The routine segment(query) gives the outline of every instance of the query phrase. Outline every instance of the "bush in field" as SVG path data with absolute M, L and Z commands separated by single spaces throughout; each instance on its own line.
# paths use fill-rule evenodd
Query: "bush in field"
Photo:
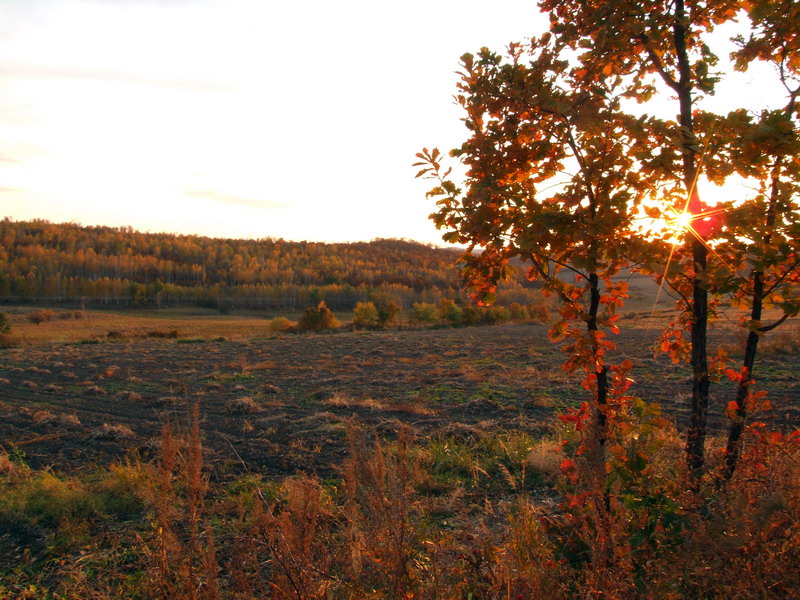
M 529 320 L 530 316 L 526 307 L 516 302 L 512 302 L 508 307 L 509 312 L 510 311 L 511 320 L 516 321 L 525 321 Z
M 483 318 L 482 312 L 480 308 L 471 304 L 468 304 L 461 308 L 461 322 L 467 326 L 472 326 L 480 324 Z
M 462 309 L 456 304 L 454 300 L 442 298 L 440 301 L 438 309 L 438 316 L 440 320 L 451 325 L 458 325 L 462 323 Z
M 308 307 L 298 322 L 298 327 L 299 331 L 315 331 L 315 332 L 338 327 L 339 323 L 332 312 L 327 306 L 324 301 L 321 301 L 315 306 Z
M 379 320 L 379 314 L 378 310 L 373 302 L 358 302 L 355 306 L 353 314 L 353 322 L 356 327 L 367 328 L 377 327 Z
M 277 317 L 272 319 L 269 326 L 270 331 L 277 333 L 287 332 L 287 331 L 291 330 L 294 325 L 288 318 L 284 317 Z
M 412 306 L 411 318 L 415 323 L 422 324 L 433 324 L 438 320 L 436 307 L 434 304 L 421 302 L 415 302 Z
M 25 316 L 30 322 L 38 325 L 44 322 L 49 321 L 53 318 L 54 314 L 53 310 L 45 309 L 41 309 L 39 310 L 30 312 Z
M 56 315 L 59 320 L 81 319 L 84 318 L 83 312 L 79 310 L 71 311 L 60 312 Z
M 402 312 L 402 307 L 395 301 L 386 302 L 385 300 L 377 303 L 376 306 L 378 314 L 378 324 L 382 327 L 389 327 L 395 324 L 397 316 Z
M 0 312 L 0 335 L 6 335 L 10 333 L 11 329 L 11 324 L 9 316 L 4 312 Z
M 546 323 L 550 321 L 550 313 L 548 307 L 544 304 L 531 304 L 527 306 L 527 312 L 529 313 L 530 319 L 538 323 Z
M 496 324 L 505 323 L 511 320 L 511 313 L 508 308 L 501 306 L 489 306 L 483 312 L 483 322 L 487 324 Z

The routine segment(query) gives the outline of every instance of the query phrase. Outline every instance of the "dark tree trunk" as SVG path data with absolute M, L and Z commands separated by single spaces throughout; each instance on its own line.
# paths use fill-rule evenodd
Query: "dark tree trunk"
M 759 338 L 759 332 L 751 329 L 747 338 L 741 374 L 737 389 L 736 400 L 737 404 L 735 416 L 729 430 L 725 453 L 725 462 L 722 475 L 724 481 L 731 480 L 741 453 L 741 438 L 744 431 L 746 419 L 748 415 L 747 399 L 749 395 L 755 361 L 757 354 Z M 772 182 L 770 200 L 767 211 L 766 222 L 766 231 L 763 241 L 765 247 L 770 245 L 772 238 L 772 229 L 775 224 L 777 205 L 779 192 L 778 183 L 782 167 L 780 159 L 774 167 L 772 174 Z M 765 289 L 764 272 L 757 269 L 753 271 L 753 300 L 750 317 L 752 322 L 760 322 L 762 318 Z M 783 321 L 779 321 L 768 328 L 762 328 L 761 332 L 779 325 Z
M 706 269 L 707 249 L 702 240 L 695 239 L 691 241 L 695 275 L 693 281 L 691 340 L 691 362 L 693 374 L 690 421 L 687 436 L 686 454 L 687 465 L 692 473 L 699 473 L 704 465 L 704 456 L 710 383 L 707 355 L 708 294 L 698 276 Z
M 747 402 L 757 350 L 759 339 L 757 332 L 751 330 L 748 335 L 743 363 L 743 367 L 740 380 L 738 384 L 736 398 L 737 405 L 735 415 L 729 430 L 725 453 L 725 463 L 723 469 L 723 480 L 730 480 L 734 472 L 741 453 L 741 437 L 743 433 L 747 416 Z M 763 278 L 760 273 L 755 273 L 755 286 L 753 306 L 751 312 L 751 320 L 760 321 L 762 310 Z
M 688 469 L 695 475 L 700 474 L 705 463 L 705 442 L 710 383 L 707 354 L 708 292 L 702 281 L 707 266 L 708 250 L 703 239 L 692 238 L 687 244 L 692 256 L 692 320 L 690 332 L 692 350 L 691 359 L 693 375 L 690 422 L 687 434 L 686 456 Z M 677 94 L 680 106 L 681 148 L 683 159 L 683 178 L 688 199 L 696 192 L 698 171 L 696 158 L 697 142 L 694 133 L 692 106 L 692 72 L 687 50 L 687 32 L 684 0 L 675 0 L 675 19 L 673 27 L 673 38 L 677 61 L 677 81 L 668 82 Z
M 607 438 L 607 415 L 608 393 L 608 368 L 604 365 L 595 372 L 597 389 L 596 402 L 597 419 L 596 423 L 597 429 L 596 437 L 600 458 L 604 458 L 604 449 Z M 598 332 L 598 327 L 597 317 L 600 303 L 599 278 L 596 273 L 591 273 L 589 277 L 590 289 L 590 303 L 587 327 L 588 332 Z M 596 354 L 599 350 L 596 344 L 594 350 Z

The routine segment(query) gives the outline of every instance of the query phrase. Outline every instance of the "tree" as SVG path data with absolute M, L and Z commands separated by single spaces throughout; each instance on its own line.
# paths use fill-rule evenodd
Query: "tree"
M 421 302 L 415 302 L 412 306 L 411 317 L 412 321 L 422 324 L 432 324 L 436 322 L 438 317 L 437 314 L 437 308 L 434 304 Z
M 749 307 L 749 318 L 742 317 L 742 324 L 748 331 L 741 370 L 728 370 L 729 377 L 738 384 L 735 399 L 727 405 L 731 420 L 725 452 L 724 480 L 732 478 L 741 452 L 741 442 L 747 417 L 764 393 L 753 390 L 755 364 L 760 338 L 800 312 L 800 229 L 796 217 L 800 208 L 800 166 L 796 158 L 800 153 L 800 137 L 798 133 L 798 101 L 800 93 L 800 8 L 795 2 L 763 1 L 748 4 L 748 12 L 753 28 L 750 37 L 737 37 L 738 49 L 734 54 L 737 69 L 745 70 L 756 60 L 772 64 L 787 95 L 786 105 L 779 109 L 765 110 L 755 119 L 746 114 L 741 116 L 744 134 L 738 137 L 735 151 L 742 155 L 747 169 L 740 169 L 742 174 L 756 180 L 758 193 L 755 198 L 731 210 L 730 227 L 725 241 L 729 259 L 742 265 L 738 271 L 749 275 L 740 279 L 735 298 L 745 309 Z M 771 323 L 763 323 L 764 307 L 779 307 L 783 314 Z
M 390 327 L 394 325 L 398 316 L 402 311 L 401 306 L 394 300 L 389 301 L 381 300 L 377 302 L 378 322 L 379 326 L 384 327 Z
M 313 306 L 307 307 L 298 322 L 298 327 L 300 331 L 311 331 L 318 332 L 327 329 L 338 327 L 339 323 L 330 309 L 329 309 L 324 301 L 320 301 L 319 303 Z
M 565 342 L 566 370 L 584 372 L 583 384 L 592 394 L 591 411 L 594 416 L 593 454 L 597 476 L 603 478 L 608 419 L 616 409 L 608 404 L 612 394 L 606 355 L 614 346 L 607 333 L 616 332 L 617 310 L 626 294 L 626 283 L 612 281 L 641 241 L 633 228 L 639 205 L 647 191 L 630 157 L 632 118 L 620 111 L 619 78 L 588 78 L 582 66 L 570 63 L 565 46 L 549 33 L 526 44 L 511 44 L 506 58 L 483 48 L 476 57 L 468 53 L 460 59 L 463 70 L 457 98 L 467 115 L 464 119 L 471 137 L 451 154 L 461 159 L 466 168 L 466 187 L 463 191 L 450 178 L 450 171 L 442 168 L 439 150 L 419 152 L 421 175 L 439 180 L 428 195 L 437 199 L 437 212 L 430 216 L 439 228 L 448 230 L 443 239 L 469 246 L 461 258 L 464 276 L 475 291 L 474 299 L 490 304 L 498 282 L 509 274 L 508 261 L 515 256 L 529 263 L 528 279 L 542 281 L 545 290 L 561 296 L 560 319 L 549 332 L 555 342 Z
M 378 311 L 372 302 L 359 302 L 354 306 L 353 317 L 353 322 L 355 326 L 360 327 L 369 328 L 377 326 L 378 322 Z
M 453 326 L 462 325 L 462 311 L 455 301 L 451 299 L 441 298 L 437 311 L 438 319 L 444 323 Z
M 610 347 L 604 329 L 613 330 L 613 311 L 601 317 L 596 308 L 603 303 L 620 304 L 624 289 L 606 285 L 624 264 L 634 264 L 670 286 L 682 314 L 662 335 L 663 346 L 677 361 L 687 354 L 693 373 L 686 455 L 687 468 L 697 476 L 703 472 L 710 386 L 725 364 L 722 352 L 710 359 L 707 325 L 719 303 L 734 294 L 754 309 L 749 320 L 755 337 L 765 332 L 758 305 L 779 302 L 788 315 L 796 312 L 791 299 L 797 255 L 795 145 L 798 25 L 800 11 L 793 3 L 780 0 L 686 2 L 682 0 L 540 0 L 539 7 L 550 16 L 550 31 L 527 46 L 512 43 L 507 61 L 485 49 L 476 58 L 465 54 L 458 100 L 467 112 L 468 141 L 450 154 L 463 160 L 467 172 L 464 192 L 452 181 L 438 150 L 420 152 L 420 175 L 435 176 L 440 184 L 429 193 L 438 199 L 434 222 L 447 230 L 444 240 L 470 245 L 462 259 L 466 280 L 476 289 L 476 298 L 490 301 L 497 281 L 504 276 L 509 257 L 518 256 L 533 264 L 529 277 L 543 279 L 562 299 L 561 321 L 554 327 L 553 338 L 570 337 L 568 366 L 591 365 L 585 382 L 595 393 L 600 444 L 607 411 L 604 400 L 608 372 L 603 356 Z M 776 63 L 789 96 L 788 108 L 753 121 L 743 108 L 722 116 L 701 109 L 700 101 L 713 93 L 722 73 L 715 71 L 720 61 L 711 48 L 714 28 L 741 16 L 741 8 L 748 7 L 753 35 L 739 40 L 738 68 L 757 58 Z M 742 197 L 726 206 L 712 207 L 701 199 L 697 184 L 701 177 L 722 185 L 733 173 L 756 179 L 763 186 L 762 200 Z M 662 119 L 643 113 L 650 101 L 667 96 L 674 98 L 677 119 Z M 646 238 L 631 222 L 638 208 L 652 220 L 666 220 L 671 226 Z M 751 283 L 740 292 L 743 260 L 751 266 Z M 584 339 L 567 324 L 587 323 Z M 758 241 L 760 258 L 742 240 Z
M 701 231 L 699 214 L 705 208 L 697 192 L 697 184 L 704 162 L 713 158 L 713 150 L 702 146 L 702 123 L 711 124 L 715 119 L 704 119 L 696 105 L 698 98 L 712 93 L 720 75 L 712 71 L 719 61 L 710 46 L 710 34 L 716 26 L 734 19 L 742 3 L 737 0 L 713 0 L 708 2 L 687 4 L 684 0 L 612 0 L 541 0 L 540 7 L 550 12 L 551 30 L 580 54 L 579 59 L 589 78 L 615 74 L 626 80 L 628 96 L 640 102 L 648 102 L 665 86 L 677 102 L 678 120 L 674 123 L 651 123 L 649 134 L 650 145 L 639 150 L 639 159 L 650 171 L 654 187 L 658 187 L 676 213 L 690 213 L 695 235 L 687 235 L 683 246 L 674 253 L 675 262 L 682 264 L 690 279 L 689 294 L 682 294 L 690 335 L 693 376 L 690 418 L 686 450 L 688 467 L 698 474 L 703 466 L 709 393 L 711 382 L 707 344 L 709 289 L 713 284 L 708 263 L 708 236 Z

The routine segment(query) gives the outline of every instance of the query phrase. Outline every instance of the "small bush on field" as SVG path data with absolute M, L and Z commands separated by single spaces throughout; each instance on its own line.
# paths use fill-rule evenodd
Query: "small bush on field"
M 84 315 L 81 311 L 77 310 L 75 311 L 66 311 L 57 313 L 57 318 L 61 320 L 78 319 L 82 319 Z
M 152 330 L 148 331 L 146 335 L 150 338 L 172 339 L 176 339 L 180 336 L 178 330 L 172 329 L 174 330 Z
M 526 307 L 516 302 L 512 302 L 508 307 L 510 314 L 510 318 L 515 321 L 519 321 L 521 322 L 526 321 L 531 317 Z
M 41 310 L 32 311 L 27 313 L 26 317 L 29 322 L 39 325 L 40 324 L 52 320 L 54 313 L 52 310 L 46 309 L 39 309 Z
M 0 311 L 0 335 L 8 335 L 11 331 L 11 322 L 9 317 L 7 313 Z
M 292 321 L 285 317 L 277 317 L 272 319 L 269 326 L 270 331 L 276 333 L 282 333 L 290 331 L 295 325 Z
M 501 306 L 491 306 L 486 308 L 485 308 L 482 314 L 482 321 L 487 324 L 491 325 L 505 323 L 511 320 L 511 313 L 508 308 Z
M 436 306 L 433 304 L 421 302 L 415 302 L 412 306 L 411 318 L 415 323 L 422 324 L 432 324 L 436 322 L 438 320 Z
M 358 302 L 355 306 L 353 313 L 353 322 L 356 327 L 365 328 L 377 327 L 379 317 L 377 307 L 371 302 Z
M 551 318 L 549 308 L 544 304 L 534 304 L 528 305 L 527 310 L 532 321 L 539 323 L 548 323 Z
M 389 327 L 394 325 L 398 315 L 402 312 L 402 308 L 397 302 L 393 301 L 387 302 L 384 300 L 377 303 L 376 306 L 378 313 L 378 324 L 382 327 Z
M 320 301 L 316 306 L 308 307 L 298 322 L 298 328 L 300 332 L 311 331 L 317 332 L 338 327 L 339 323 L 332 312 L 327 306 L 324 301 Z
M 452 325 L 458 325 L 462 323 L 462 309 L 456 304 L 454 300 L 442 298 L 439 303 L 437 314 L 440 321 Z

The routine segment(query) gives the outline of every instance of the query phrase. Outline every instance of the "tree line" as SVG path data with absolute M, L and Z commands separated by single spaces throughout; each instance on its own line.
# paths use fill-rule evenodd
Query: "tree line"
M 454 251 L 399 239 L 380 239 L 369 242 L 343 243 L 292 242 L 280 239 L 238 240 L 160 233 L 142 233 L 127 227 L 83 226 L 71 223 L 54 224 L 44 220 L 16 221 L 6 218 L 0 222 L 0 296 L 4 301 L 58 303 L 86 302 L 113 306 L 158 307 L 203 306 L 224 309 L 242 308 L 297 312 L 324 299 L 333 310 L 352 310 L 357 303 L 368 301 L 377 294 L 389 297 L 407 309 L 415 302 L 437 303 L 442 298 L 461 299 L 464 295 L 457 268 L 453 265 Z M 540 299 L 535 287 L 521 276 L 502 287 L 502 302 L 528 304 Z

